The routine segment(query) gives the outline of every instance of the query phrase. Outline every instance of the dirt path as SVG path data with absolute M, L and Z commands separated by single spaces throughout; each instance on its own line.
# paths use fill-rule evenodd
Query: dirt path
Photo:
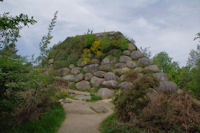
M 67 99 L 66 100 L 67 103 L 63 103 L 63 106 L 65 110 L 66 114 L 66 118 L 58 131 L 58 133 L 99 133 L 98 127 L 99 129 L 99 124 L 109 115 L 113 113 L 113 109 L 112 111 L 113 105 L 109 99 L 105 100 L 101 100 L 96 102 L 87 102 L 79 100 L 75 100 Z

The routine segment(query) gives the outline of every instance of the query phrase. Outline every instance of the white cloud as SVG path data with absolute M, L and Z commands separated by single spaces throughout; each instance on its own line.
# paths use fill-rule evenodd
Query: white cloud
M 18 49 L 19 47 L 20 54 L 25 55 L 38 54 L 39 52 L 38 45 L 42 36 L 47 32 L 48 25 L 53 16 L 53 13 L 57 10 L 59 11 L 58 16 L 57 23 L 53 33 L 54 37 L 51 44 L 54 44 L 65 39 L 66 37 L 85 33 L 89 27 L 96 32 L 109 31 L 120 31 L 129 37 L 134 38 L 139 48 L 140 47 L 150 47 L 154 55 L 155 54 L 161 51 L 165 51 L 176 60 L 180 62 L 183 65 L 186 61 L 190 50 L 196 47 L 196 42 L 193 41 L 193 38 L 196 33 L 200 31 L 200 18 L 199 14 L 200 10 L 200 1 L 187 1 L 185 0 L 181 1 L 177 0 L 173 1 L 163 0 L 128 0 L 124 1 L 120 0 L 105 0 L 103 1 L 91 0 L 29 0 L 6 0 L 2 3 L 0 3 L 0 12 L 9 11 L 11 14 L 16 15 L 22 12 L 35 17 L 38 21 L 38 23 L 23 30 L 22 31 L 22 37 L 19 42 Z

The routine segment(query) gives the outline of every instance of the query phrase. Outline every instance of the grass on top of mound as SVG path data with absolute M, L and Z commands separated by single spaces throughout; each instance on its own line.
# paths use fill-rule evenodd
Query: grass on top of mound
M 7 132 L 8 133 L 56 133 L 61 124 L 64 120 L 65 118 L 65 113 L 63 108 L 62 105 L 57 103 L 57 104 L 52 105 L 51 109 L 39 120 L 22 124 L 22 126 Z
M 127 49 L 128 47 L 129 40 L 121 33 L 120 32 L 116 32 L 111 35 L 108 33 L 102 33 L 101 36 L 97 36 L 91 32 L 90 31 L 84 35 L 80 35 L 73 37 L 69 37 L 65 40 L 62 42 L 58 44 L 53 46 L 49 51 L 48 59 L 54 59 L 54 63 L 53 65 L 54 69 L 58 69 L 60 68 L 69 66 L 71 64 L 77 64 L 77 62 L 81 59 L 89 63 L 91 61 L 91 57 L 101 59 L 108 54 L 109 54 L 109 51 L 113 51 L 110 53 L 113 54 L 117 53 L 118 57 L 120 55 L 121 51 Z M 114 52 L 113 49 L 117 49 Z

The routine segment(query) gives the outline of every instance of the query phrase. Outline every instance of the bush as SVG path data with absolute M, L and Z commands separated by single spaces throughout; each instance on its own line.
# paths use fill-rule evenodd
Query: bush
M 116 34 L 112 36 L 114 37 L 110 39 L 108 34 L 104 33 L 102 39 L 101 38 L 101 43 L 100 48 L 101 52 L 105 53 L 108 52 L 113 49 L 117 49 L 124 50 L 128 48 L 128 40 L 120 33 L 114 33 Z
M 83 36 L 76 36 L 74 37 L 69 37 L 64 41 L 63 42 L 53 46 L 50 51 L 48 58 L 50 59 L 54 59 L 54 63 L 53 65 L 55 69 L 62 68 L 70 65 L 71 64 L 76 64 L 76 63 L 81 57 L 84 47 L 85 40 Z
M 133 120 L 134 122 L 136 115 L 137 115 L 146 107 L 149 102 L 149 100 L 146 95 L 149 90 L 149 88 L 156 88 L 154 87 L 158 86 L 158 81 L 151 75 L 145 75 L 134 83 L 133 87 L 130 89 L 125 90 L 118 94 L 115 99 L 114 101 L 116 114 L 118 119 L 121 121 L 125 121 L 124 122 Z M 135 76 L 134 79 L 135 81 Z
M 129 71 L 125 74 L 125 79 L 130 82 L 134 82 L 138 77 L 138 72 L 136 71 L 131 70 Z
M 55 99 L 53 98 L 55 95 L 54 91 L 55 90 L 50 87 L 49 83 L 53 83 L 53 79 L 50 73 L 49 72 L 49 75 L 42 74 L 45 72 L 41 69 L 36 67 L 34 67 L 29 63 L 22 60 L 21 58 L 17 59 L 8 58 L 4 57 L 0 57 L 0 84 L 1 88 L 0 103 L 0 122 L 1 128 L 0 126 L 0 131 L 3 131 L 12 127 L 14 127 L 21 124 L 22 122 L 27 121 L 34 119 L 40 118 L 41 114 L 41 107 L 47 107 L 52 103 L 53 103 Z
M 37 120 L 32 122 L 24 123 L 21 127 L 11 130 L 13 131 L 9 131 L 6 133 L 56 133 L 59 127 L 65 118 L 65 113 L 63 108 L 62 105 L 58 104 L 53 104 L 55 105 L 52 105 L 50 110 L 46 113 L 45 114 L 40 120 Z
M 94 32 L 92 30 L 88 30 L 87 34 L 84 35 L 85 39 L 84 48 L 90 48 L 92 44 L 93 44 L 96 39 L 96 35 L 92 33 Z
M 148 129 L 152 132 L 166 133 L 166 131 L 168 131 L 180 133 L 197 133 L 200 129 L 200 115 L 199 111 L 200 107 L 199 105 L 195 105 L 189 95 L 185 93 L 181 93 L 183 94 L 174 94 L 169 97 L 163 94 L 161 94 L 155 102 L 151 102 L 143 111 L 140 116 L 140 120 L 139 124 L 142 128 L 147 129 Z

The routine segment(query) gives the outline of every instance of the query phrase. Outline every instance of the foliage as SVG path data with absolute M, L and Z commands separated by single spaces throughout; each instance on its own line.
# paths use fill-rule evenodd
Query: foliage
M 64 120 L 65 118 L 65 113 L 63 107 L 59 104 L 54 104 L 56 105 L 52 105 L 50 110 L 39 120 L 37 120 L 32 122 L 24 123 L 21 127 L 11 130 L 13 131 L 8 131 L 8 133 L 56 133 L 59 127 Z
M 138 115 L 149 102 L 148 98 L 146 97 L 146 93 L 147 93 L 149 88 L 156 88 L 154 87 L 158 86 L 158 82 L 156 78 L 155 78 L 151 75 L 146 75 L 135 81 L 135 78 L 134 79 L 135 82 L 134 83 L 132 87 L 133 88 L 128 89 L 123 91 L 117 95 L 114 101 L 115 106 L 115 110 L 117 117 L 120 121 L 129 121 L 134 119 L 135 115 Z
M 85 39 L 84 47 L 86 48 L 90 48 L 92 44 L 93 44 L 96 39 L 96 37 L 94 33 L 93 35 L 93 31 L 89 29 L 88 28 L 88 32 L 84 35 Z
M 91 102 L 96 102 L 94 101 L 102 100 L 102 98 L 101 97 L 96 95 L 92 93 L 90 93 L 91 99 L 86 101 Z
M 90 60 L 89 56 L 92 55 L 99 57 L 103 54 L 102 53 L 99 49 L 99 48 L 101 41 L 99 40 L 98 40 L 94 41 L 95 42 L 91 45 L 90 49 L 86 48 L 83 50 L 83 61 L 87 62 L 85 63 L 90 63 L 91 60 Z
M 124 50 L 128 48 L 128 42 L 126 38 L 121 34 L 120 33 L 116 33 L 115 37 L 114 35 L 115 38 L 111 40 L 112 39 L 110 39 L 108 34 L 104 33 L 102 38 L 101 41 L 100 49 L 102 53 L 105 53 L 113 49 L 119 49 Z
M 190 92 L 198 99 L 200 99 L 200 62 L 196 64 L 196 67 L 191 70 L 189 76 L 191 77 L 187 77 L 187 78 L 189 82 L 185 82 L 187 83 L 187 87 L 188 87 Z
M 48 44 L 50 44 L 50 40 L 54 37 L 51 35 L 56 23 L 57 15 L 58 11 L 57 10 L 54 14 L 53 20 L 52 18 L 50 25 L 49 23 L 49 26 L 47 35 L 43 36 L 39 46 L 40 46 L 40 56 L 38 57 L 38 61 L 43 63 L 42 64 L 42 65 L 47 64 L 47 57 L 49 52 L 48 48 Z
M 156 64 L 160 69 L 161 70 L 168 75 L 169 79 L 177 83 L 178 85 L 179 83 L 178 78 L 181 70 L 177 62 L 171 60 L 173 59 L 170 57 L 169 56 L 166 52 L 161 52 L 159 53 L 153 57 L 153 61 L 155 65 Z
M 200 45 L 197 45 L 197 49 L 195 50 L 191 50 L 189 54 L 189 57 L 187 63 L 188 65 L 194 68 L 200 60 Z
M 32 16 L 30 19 L 27 15 L 21 14 L 15 17 L 9 17 L 8 14 L 4 14 L 0 19 L 1 28 L 0 30 L 1 36 L 1 40 L 0 71 L 0 126 L 0 132 L 4 132 L 8 129 L 20 126 L 23 123 L 37 119 L 41 118 L 45 110 L 47 110 L 51 104 L 55 102 L 56 98 L 55 97 L 55 89 L 51 86 L 54 80 L 53 79 L 54 74 L 49 71 L 48 74 L 49 75 L 45 74 L 45 70 L 39 67 L 33 66 L 31 62 L 28 62 L 25 58 L 21 57 L 16 54 L 16 48 L 15 44 L 20 36 L 19 33 L 22 27 L 26 26 L 36 23 Z
M 63 89 L 59 89 L 61 90 L 57 93 L 56 97 L 59 97 L 57 98 L 62 99 L 68 97 L 68 92 L 67 91 L 63 91 Z
M 4 14 L 0 15 L 0 55 L 3 56 L 16 56 L 16 53 L 17 51 L 15 46 L 17 45 L 15 44 L 20 36 L 20 34 L 19 33 L 22 28 L 29 25 L 30 24 L 35 24 L 36 22 L 33 17 L 29 18 L 28 15 L 22 14 L 19 15 L 14 17 L 10 16 L 9 17 L 9 13 L 2 13 Z
M 166 131 L 186 133 L 197 133 L 200 129 L 200 121 L 199 119 L 200 115 L 199 111 L 200 107 L 199 105 L 195 105 L 189 95 L 185 93 L 181 93 L 183 94 L 174 94 L 170 96 L 170 97 L 163 94 L 160 94 L 156 101 L 150 103 L 143 111 L 140 116 L 140 126 L 145 129 L 149 129 L 152 132 L 166 133 Z
M 54 59 L 54 68 L 56 69 L 65 67 L 70 65 L 71 64 L 76 64 L 79 59 L 80 59 L 84 48 L 85 38 L 82 36 L 77 36 L 73 37 L 69 37 L 64 41 L 63 42 L 53 46 L 50 51 L 48 58 L 50 59 Z
M 124 126 L 124 122 L 122 125 L 117 119 L 117 117 L 115 113 L 113 114 L 112 114 L 105 119 L 100 125 L 100 128 L 99 129 L 101 133 L 148 133 L 144 131 L 141 131 L 143 130 L 136 127 L 132 128 L 129 126 Z
M 129 71 L 126 73 L 125 72 L 125 77 L 126 81 L 130 82 L 134 82 L 138 77 L 138 72 L 136 71 L 131 70 Z

